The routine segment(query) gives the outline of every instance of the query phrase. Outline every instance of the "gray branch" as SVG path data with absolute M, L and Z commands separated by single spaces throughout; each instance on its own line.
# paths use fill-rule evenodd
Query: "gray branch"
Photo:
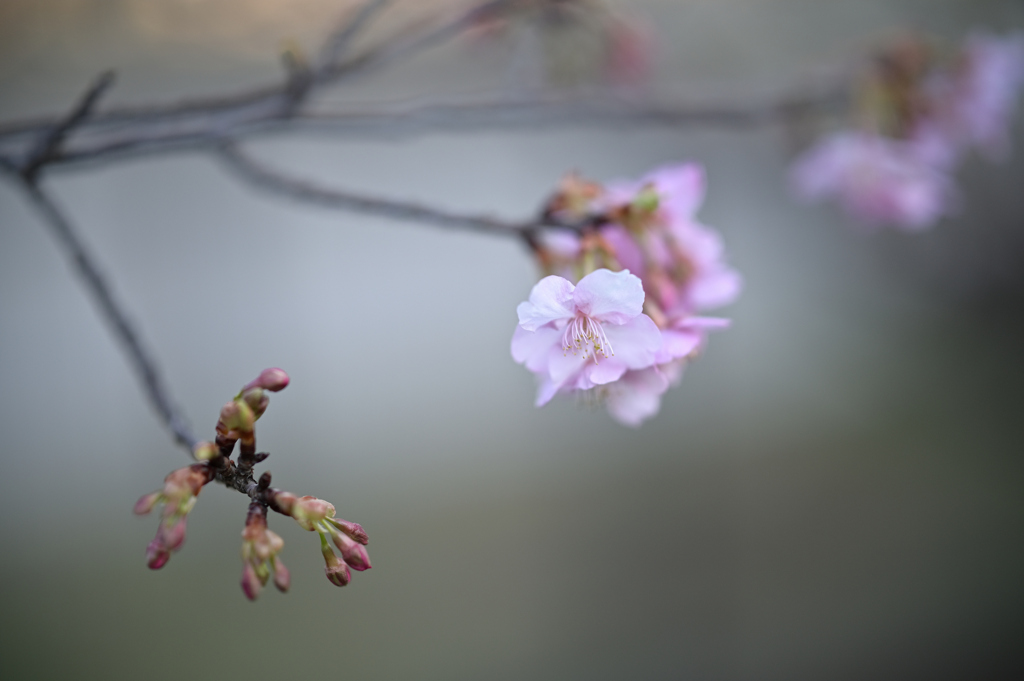
M 422 204 L 385 199 L 321 186 L 307 180 L 288 176 L 260 162 L 234 144 L 228 143 L 219 147 L 221 157 L 226 163 L 228 168 L 249 184 L 292 200 L 333 208 L 430 224 L 447 228 L 456 228 L 528 239 L 528 234 L 542 227 L 557 225 L 535 221 L 519 222 L 506 221 L 491 217 L 469 215 L 447 211 Z
M 140 379 L 147 397 L 163 422 L 173 433 L 176 441 L 191 451 L 198 441 L 175 406 L 158 368 L 124 309 L 117 300 L 100 268 L 86 249 L 81 238 L 50 196 L 38 183 L 26 177 L 22 184 L 28 196 L 44 218 L 52 233 L 71 256 L 75 268 L 89 293 L 99 307 L 102 314 L 121 343 Z

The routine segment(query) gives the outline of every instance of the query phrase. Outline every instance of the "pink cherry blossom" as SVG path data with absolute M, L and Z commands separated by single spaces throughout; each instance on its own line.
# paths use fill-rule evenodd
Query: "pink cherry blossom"
M 869 224 L 890 223 L 911 231 L 928 228 L 953 208 L 955 195 L 952 183 L 945 173 L 922 158 L 914 144 L 866 133 L 844 131 L 830 136 L 795 160 L 791 176 L 795 191 L 808 201 L 835 197 L 850 215 Z
M 723 243 L 718 233 L 697 221 L 696 214 L 703 203 L 706 190 L 706 177 L 702 167 L 694 162 L 659 168 L 638 181 L 610 183 L 606 200 L 612 216 L 621 215 L 620 222 L 637 224 L 612 224 L 601 232 L 612 246 L 621 265 L 639 275 L 648 295 L 666 314 L 677 315 L 717 308 L 733 302 L 742 290 L 742 278 L 725 261 Z M 654 192 L 655 206 L 648 219 L 636 218 L 636 212 L 622 208 L 639 204 L 640 212 L 649 198 L 643 192 Z
M 545 277 L 532 289 L 529 300 L 517 306 L 519 322 L 512 339 L 511 350 L 513 358 L 540 378 L 540 386 L 536 401 L 537 407 L 546 404 L 556 393 L 587 390 L 616 381 L 628 370 L 646 368 L 653 365 L 662 342 L 661 333 L 652 320 L 643 313 L 644 293 L 640 279 L 626 271 L 614 272 L 600 268 L 582 278 L 576 287 L 566 279 L 554 275 Z
M 976 33 L 968 38 L 964 50 L 962 68 L 935 77 L 930 85 L 934 114 L 926 124 L 938 129 L 948 138 L 950 143 L 959 146 L 976 146 L 992 158 L 1004 157 L 1008 150 L 1011 118 L 1024 81 L 1024 34 L 1016 33 L 1002 38 L 988 34 Z

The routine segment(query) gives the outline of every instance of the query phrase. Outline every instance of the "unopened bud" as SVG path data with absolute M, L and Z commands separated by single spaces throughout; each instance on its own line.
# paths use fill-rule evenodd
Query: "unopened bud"
M 279 490 L 271 490 L 272 494 L 268 494 L 268 504 L 274 510 L 280 513 L 291 516 L 298 498 L 295 494 Z
M 287 373 L 281 369 L 277 368 L 267 368 L 259 376 L 244 387 L 243 391 L 254 387 L 258 387 L 272 392 L 276 392 L 282 390 L 289 385 L 290 379 Z
M 290 586 L 290 571 L 279 558 L 274 561 L 274 583 L 277 589 L 283 593 L 287 592 Z
M 269 396 L 265 394 L 264 389 L 256 387 L 246 390 L 242 393 L 241 398 L 252 410 L 254 415 L 254 419 L 258 419 L 266 410 L 269 404 Z
M 325 573 L 329 581 L 340 587 L 347 585 L 351 578 L 351 574 L 347 565 L 340 559 L 335 554 L 326 541 L 325 537 L 321 533 L 320 537 L 322 554 L 325 560 Z
M 155 538 L 147 547 L 147 566 L 151 569 L 156 570 L 162 568 L 168 562 L 170 555 L 169 551 Z
M 136 503 L 133 509 L 134 514 L 144 515 L 149 513 L 161 499 L 162 495 L 159 491 L 142 496 Z
M 173 524 L 168 527 L 163 525 L 158 534 L 165 548 L 169 550 L 177 550 L 183 544 L 186 534 L 186 518 L 182 517 Z
M 199 442 L 193 450 L 193 457 L 199 461 L 207 461 L 215 458 L 220 455 L 220 450 L 214 443 L 206 442 Z
M 225 428 L 243 433 L 249 433 L 252 431 L 255 417 L 253 411 L 248 404 L 241 400 L 233 400 L 225 404 L 220 413 L 220 419 Z
M 368 536 L 360 524 L 347 521 L 337 518 L 331 517 L 328 521 L 358 543 L 368 545 Z
M 255 570 L 252 565 L 247 563 L 244 567 L 241 580 L 241 587 L 247 598 L 254 601 L 257 597 L 262 587 L 260 580 Z
M 356 542 L 352 539 L 342 532 L 332 527 L 331 538 L 340 551 L 344 562 L 349 565 L 352 569 L 359 571 L 369 570 L 371 566 L 368 554 L 364 546 Z

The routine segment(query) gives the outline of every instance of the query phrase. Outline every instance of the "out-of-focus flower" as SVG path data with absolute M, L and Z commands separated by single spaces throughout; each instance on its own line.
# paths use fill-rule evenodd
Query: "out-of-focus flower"
M 861 127 L 831 134 L 795 160 L 790 179 L 797 194 L 806 199 L 836 198 L 849 215 L 870 225 L 891 224 L 909 231 L 922 231 L 955 209 L 957 195 L 950 173 L 965 151 L 976 147 L 992 159 L 1008 153 L 1011 118 L 1024 81 L 1024 33 L 1001 37 L 978 33 L 970 36 L 954 60 L 942 60 L 941 52 L 920 39 L 906 36 L 883 51 L 861 85 L 855 117 Z
M 835 197 L 850 215 L 870 225 L 893 224 L 912 231 L 925 229 L 954 208 L 955 188 L 945 172 L 923 160 L 914 144 L 867 133 L 842 132 L 830 136 L 795 160 L 791 176 L 795 191 L 808 201 Z
M 1024 82 L 1024 34 L 1016 33 L 1003 37 L 977 32 L 968 38 L 957 68 L 936 75 L 929 84 L 929 94 L 932 101 L 932 112 L 925 124 L 947 138 L 949 144 L 959 147 L 976 147 L 991 158 L 1003 158 L 1008 152 L 1011 117 Z
M 170 473 L 165 479 L 163 488 L 140 498 L 134 508 L 134 512 L 141 515 L 148 514 L 159 502 L 164 504 L 161 520 L 156 535 L 147 548 L 147 564 L 152 569 L 159 569 L 167 563 L 171 552 L 179 549 L 185 540 L 187 515 L 195 505 L 196 499 L 203 486 L 212 480 L 214 476 L 212 469 L 204 463 L 197 463 Z
M 601 269 L 582 278 L 577 286 L 559 276 L 546 276 L 532 289 L 529 300 L 518 305 L 519 324 L 513 336 L 511 347 L 513 358 L 539 376 L 541 383 L 536 402 L 538 407 L 545 404 L 559 391 L 586 390 L 616 381 L 629 369 L 642 369 L 652 365 L 661 342 L 660 331 L 651 319 L 643 313 L 644 291 L 639 279 L 627 271 L 617 272 Z

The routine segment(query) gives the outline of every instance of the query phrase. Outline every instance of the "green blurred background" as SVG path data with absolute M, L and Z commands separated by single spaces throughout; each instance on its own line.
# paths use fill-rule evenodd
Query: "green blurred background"
M 6 679 L 356 678 L 363 679 L 999 679 L 1021 669 L 1024 596 L 1024 418 L 1024 136 L 1017 125 L 1017 155 L 1000 166 L 974 159 L 962 169 L 963 211 L 924 235 L 863 234 L 830 207 L 797 206 L 787 195 L 784 171 L 790 151 L 780 130 L 555 129 L 345 140 L 306 136 L 263 140 L 252 148 L 293 172 L 339 186 L 518 218 L 530 214 L 566 169 L 602 179 L 635 175 L 671 160 L 705 162 L 711 189 L 701 217 L 724 233 L 732 262 L 747 278 L 731 331 L 717 335 L 654 419 L 637 432 L 617 426 L 603 412 L 565 400 L 535 411 L 532 378 L 507 355 L 516 308 L 537 278 L 529 256 L 513 242 L 290 204 L 240 185 L 208 152 L 184 152 L 53 174 L 48 183 L 77 224 L 160 359 L 182 407 L 203 436 L 211 434 L 219 406 L 264 366 L 282 366 L 294 379 L 260 422 L 259 439 L 278 487 L 333 500 L 342 516 L 367 527 L 374 567 L 341 591 L 325 581 L 316 539 L 285 518 L 273 517 L 294 582 L 287 597 L 267 590 L 254 605 L 238 589 L 244 498 L 213 486 L 199 497 L 185 546 L 161 572 L 148 571 L 143 555 L 156 521 L 131 515 L 132 503 L 187 460 L 158 425 L 125 362 L 44 226 L 12 183 L 0 183 L 0 510 L 0 676 Z M 110 104 L 232 91 L 280 76 L 276 53 L 286 37 L 314 49 L 346 3 L 323 0 L 5 0 L 0 6 L 0 119 L 64 110 L 94 74 L 112 66 L 120 74 Z M 957 40 L 974 26 L 1001 31 L 1024 27 L 1023 3 L 969 0 L 652 0 L 613 4 L 646 17 L 659 36 L 655 91 L 671 96 L 755 95 L 813 76 L 899 28 L 923 29 Z M 495 92 L 508 55 L 462 42 L 331 95 L 341 102 Z

